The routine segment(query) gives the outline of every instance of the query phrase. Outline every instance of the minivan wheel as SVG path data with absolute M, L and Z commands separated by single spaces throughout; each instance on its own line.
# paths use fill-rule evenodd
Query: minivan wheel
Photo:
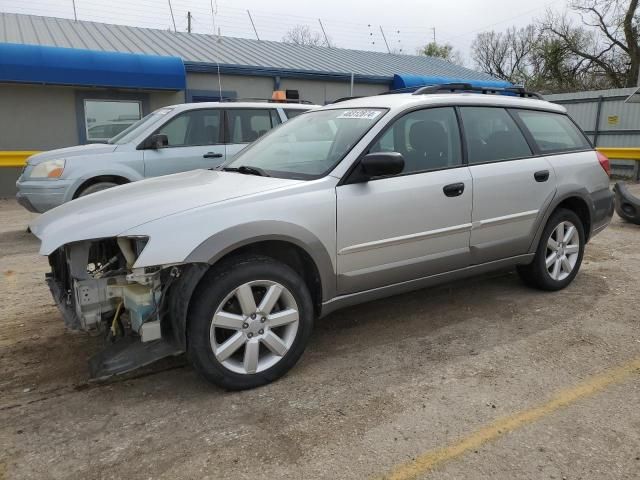
M 231 259 L 207 273 L 194 293 L 188 320 L 188 355 L 196 370 L 209 381 L 226 389 L 238 390 L 257 387 L 276 380 L 294 366 L 304 351 L 313 327 L 313 305 L 310 293 L 301 277 L 288 266 L 268 257 L 250 256 Z
M 117 183 L 109 182 L 98 182 L 87 187 L 80 192 L 77 196 L 77 198 L 81 197 L 104 190 L 114 187 L 119 185 Z
M 524 281 L 531 286 L 545 290 L 554 291 L 564 288 L 571 283 L 577 274 L 584 254 L 585 240 L 584 228 L 580 219 L 573 211 L 566 209 L 558 209 L 550 218 L 544 230 L 534 259 L 531 264 L 518 267 L 518 272 Z

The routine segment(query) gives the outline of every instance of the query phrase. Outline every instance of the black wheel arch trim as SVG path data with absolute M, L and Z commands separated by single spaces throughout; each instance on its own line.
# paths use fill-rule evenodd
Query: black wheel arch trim
M 583 201 L 587 205 L 590 221 L 590 228 L 585 230 L 585 235 L 588 242 L 596 226 L 606 221 L 611 217 L 612 209 L 613 195 L 609 188 L 602 189 L 591 193 L 584 187 L 575 187 L 562 192 L 557 192 L 546 208 L 543 215 L 539 218 L 535 234 L 529 249 L 529 253 L 535 253 L 536 249 L 548 220 L 552 214 L 561 203 L 571 198 L 577 198 Z
M 334 297 L 336 293 L 336 272 L 333 260 L 321 241 L 310 231 L 298 225 L 282 221 L 275 221 L 269 220 L 252 222 L 232 227 L 217 233 L 205 240 L 188 255 L 183 263 L 205 263 L 212 265 L 229 253 L 239 248 L 256 243 L 273 240 L 287 242 L 297 246 L 307 253 L 315 265 L 320 278 L 322 289 L 322 300 L 326 301 Z

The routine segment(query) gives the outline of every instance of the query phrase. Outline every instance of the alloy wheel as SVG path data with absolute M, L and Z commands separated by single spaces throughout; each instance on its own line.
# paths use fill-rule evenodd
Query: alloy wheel
M 572 222 L 566 220 L 559 223 L 552 232 L 547 241 L 546 256 L 545 264 L 548 273 L 553 280 L 561 281 L 568 277 L 574 269 L 579 257 L 580 249 L 580 236 L 576 227 Z
M 299 325 L 299 309 L 291 292 L 285 287 L 277 282 L 265 280 L 258 280 L 242 284 L 226 296 L 216 310 L 211 323 L 210 332 L 210 339 L 212 350 L 217 360 L 226 368 L 236 373 L 245 374 L 254 374 L 270 368 L 280 361 L 293 345 Z

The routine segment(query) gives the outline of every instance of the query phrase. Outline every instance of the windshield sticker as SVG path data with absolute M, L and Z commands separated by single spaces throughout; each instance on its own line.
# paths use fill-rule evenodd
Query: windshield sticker
M 363 119 L 372 120 L 379 116 L 382 112 L 378 110 L 368 110 L 361 109 L 357 110 L 347 110 L 335 118 L 341 119 L 345 118 L 346 119 Z

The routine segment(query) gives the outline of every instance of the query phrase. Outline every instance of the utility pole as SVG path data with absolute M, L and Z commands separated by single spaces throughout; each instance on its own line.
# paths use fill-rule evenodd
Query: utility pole
M 391 53 L 391 51 L 389 47 L 388 43 L 381 25 L 380 26 L 380 30 L 384 41 L 388 51 L 388 53 Z
M 188 11 L 187 14 L 187 29 L 188 33 L 191 33 L 192 31 L 192 15 L 190 11 Z
M 212 32 L 214 36 L 216 32 L 215 17 L 216 13 L 217 15 L 217 3 L 216 6 L 215 10 L 214 8 L 214 4 L 213 0 L 210 0 L 211 13 L 212 19 Z
M 78 19 L 77 18 L 76 5 L 75 0 L 72 0 L 73 9 L 74 15 L 74 20 L 77 22 Z
M 433 32 L 433 42 L 434 44 L 437 43 L 436 40 L 436 28 L 434 27 L 431 28 Z
M 250 11 L 247 8 L 247 13 L 249 17 L 251 23 L 255 34 L 258 41 L 259 39 L 258 33 L 251 15 Z
M 323 25 L 320 18 L 319 17 L 318 21 L 320 25 L 321 29 L 325 39 L 325 42 L 328 48 L 332 48 L 331 47 L 329 40 L 327 36 Z
M 177 30 L 174 16 L 171 3 L 171 0 L 168 0 L 169 7 L 171 16 L 174 29 L 174 32 L 177 32 Z

